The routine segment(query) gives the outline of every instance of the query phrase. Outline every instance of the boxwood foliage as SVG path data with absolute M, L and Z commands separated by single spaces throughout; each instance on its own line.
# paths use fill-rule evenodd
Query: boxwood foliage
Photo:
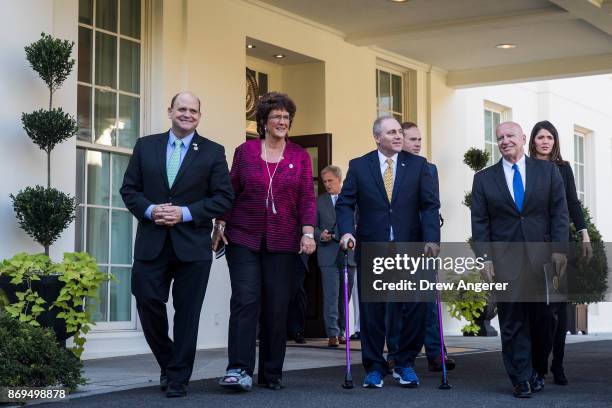
M 59 346 L 52 331 L 48 329 L 38 328 L 0 314 L 0 374 L 0 384 L 9 387 L 42 387 L 61 386 L 66 387 L 70 390 L 74 390 L 79 385 L 86 384 L 82 375 L 82 363 L 73 353 Z

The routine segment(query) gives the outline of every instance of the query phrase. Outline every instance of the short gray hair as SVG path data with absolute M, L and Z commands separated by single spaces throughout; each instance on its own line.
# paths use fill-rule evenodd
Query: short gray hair
M 342 172 L 340 168 L 334 165 L 329 165 L 327 166 L 321 170 L 321 176 L 325 173 L 330 173 L 341 180 L 342 178 Z
M 382 131 L 382 122 L 383 122 L 390 119 L 397 120 L 392 116 L 385 115 L 385 116 L 378 117 L 374 122 L 373 125 L 373 134 L 376 135 L 380 135 Z

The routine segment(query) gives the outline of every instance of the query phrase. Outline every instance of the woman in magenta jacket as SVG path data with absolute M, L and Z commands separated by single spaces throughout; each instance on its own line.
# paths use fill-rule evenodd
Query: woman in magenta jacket
M 276 390 L 282 388 L 282 373 L 286 344 L 286 326 L 288 307 L 292 293 L 296 254 L 301 253 L 312 254 L 316 247 L 313 235 L 316 218 L 316 204 L 313 185 L 311 159 L 304 149 L 290 141 L 288 135 L 296 110 L 295 104 L 286 94 L 272 92 L 260 97 L 256 112 L 257 129 L 260 139 L 248 140 L 236 149 L 230 174 L 236 198 L 232 209 L 216 221 L 212 248 L 217 251 L 223 241 L 225 245 L 232 289 L 230 311 L 227 373 L 218 381 L 223 387 L 248 391 L 252 386 L 255 357 L 257 324 L 261 321 L 259 355 L 258 384 Z

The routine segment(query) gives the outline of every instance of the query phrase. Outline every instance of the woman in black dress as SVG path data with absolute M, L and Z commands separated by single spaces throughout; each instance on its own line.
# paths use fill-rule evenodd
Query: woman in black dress
M 589 236 L 581 206 L 577 196 L 575 181 L 570 164 L 561 158 L 558 132 L 551 122 L 547 121 L 537 122 L 532 131 L 529 144 L 529 155 L 533 158 L 553 161 L 558 167 L 564 183 L 568 208 L 570 217 L 582 241 L 582 256 L 588 260 L 592 257 L 592 249 Z M 552 334 L 551 342 L 553 358 L 551 368 L 555 384 L 564 385 L 568 383 L 563 370 L 563 361 L 567 327 L 567 302 L 551 303 L 550 307 L 553 309 L 553 314 L 557 319 L 557 323 Z M 550 348 L 546 353 L 546 360 L 550 352 Z M 538 373 L 542 376 L 547 373 Z

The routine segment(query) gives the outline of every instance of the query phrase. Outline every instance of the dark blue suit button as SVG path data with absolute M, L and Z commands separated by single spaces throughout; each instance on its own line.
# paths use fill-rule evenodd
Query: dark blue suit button
M 391 213 L 394 211 L 391 209 L 388 211 Z
M 170 203 L 173 198 L 173 196 L 169 196 L 169 199 Z
M 520 219 L 523 220 L 524 220 L 524 216 L 520 216 Z

